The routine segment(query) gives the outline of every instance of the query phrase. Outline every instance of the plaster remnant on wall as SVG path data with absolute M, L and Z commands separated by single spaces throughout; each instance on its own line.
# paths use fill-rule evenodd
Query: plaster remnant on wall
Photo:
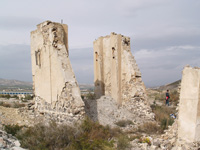
M 49 21 L 45 21 L 37 26 L 36 30 L 31 32 L 31 51 L 32 65 L 33 85 L 35 97 L 35 110 L 40 113 L 44 114 L 50 118 L 55 118 L 59 121 L 66 121 L 71 122 L 78 119 L 82 118 L 85 112 L 84 109 L 84 103 L 81 98 L 80 91 L 71 66 L 69 58 L 68 43 L 68 26 L 64 24 L 61 24 Z

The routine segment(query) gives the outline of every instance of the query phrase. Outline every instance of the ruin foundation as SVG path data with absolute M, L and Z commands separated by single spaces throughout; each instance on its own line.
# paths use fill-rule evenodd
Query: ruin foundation
M 186 67 L 185 67 L 182 73 L 181 89 L 180 94 L 179 116 L 178 123 L 178 138 L 187 142 L 195 142 L 200 141 L 200 68 L 193 68 L 188 66 Z
M 119 105 L 136 97 L 145 97 L 145 87 L 142 81 L 141 74 L 134 58 L 131 52 L 130 45 L 130 38 L 119 34 L 111 33 L 110 35 L 103 37 L 98 38 L 94 43 L 94 74 L 95 90 L 95 94 L 98 98 L 103 95 L 110 96 L 116 100 Z
M 33 85 L 35 97 L 35 110 L 41 114 L 47 116 L 52 119 L 55 118 L 59 121 L 66 121 L 70 122 L 81 118 L 85 112 L 84 111 L 84 103 L 81 98 L 80 91 L 71 66 L 69 58 L 68 43 L 68 26 L 63 24 L 55 23 L 50 21 L 46 21 L 38 25 L 36 30 L 31 32 L 31 51 L 32 65 Z

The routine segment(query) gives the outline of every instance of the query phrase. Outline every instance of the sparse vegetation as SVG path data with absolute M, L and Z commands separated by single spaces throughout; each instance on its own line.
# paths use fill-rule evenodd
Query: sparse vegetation
M 3 98 L 10 99 L 12 97 L 8 94 L 4 95 L 6 94 L 0 94 L 0 97 Z
M 87 93 L 89 94 L 86 94 L 85 98 L 87 99 L 94 100 L 95 98 L 95 94 L 91 92 Z
M 33 96 L 29 95 L 25 95 L 25 98 L 22 100 L 32 100 L 33 98 Z
M 174 102 L 174 104 L 176 107 L 179 102 L 179 92 L 178 94 L 177 90 L 173 90 L 173 92 L 172 90 L 170 94 L 171 100 L 170 100 L 173 104 Z
M 0 102 L 0 106 L 7 107 L 11 107 L 11 104 L 2 102 Z
M 12 95 L 14 96 L 11 96 L 11 98 L 19 99 L 20 98 L 16 95 Z
M 147 137 L 144 137 L 140 138 L 139 142 L 142 143 L 148 143 L 146 144 L 151 145 L 151 142 L 149 138 Z
M 160 93 L 155 93 L 155 100 L 157 100 L 164 101 L 165 99 L 165 93 L 159 92 Z
M 105 127 L 96 122 L 91 121 L 91 120 L 87 118 L 79 125 L 77 125 L 73 127 L 71 127 L 67 125 L 59 125 L 54 122 L 50 122 L 49 125 L 39 124 L 38 124 L 33 127 L 26 128 L 20 129 L 20 132 L 17 132 L 16 136 L 21 142 L 22 147 L 27 148 L 31 150 L 52 150 L 56 149 L 71 150 L 89 150 L 93 149 L 102 150 L 115 150 L 114 143 L 116 140 L 117 148 L 118 150 L 125 149 L 129 147 L 129 139 L 118 129 L 112 129 L 108 126 Z
M 138 127 L 138 132 L 142 132 L 148 134 L 156 134 L 157 132 L 157 134 L 162 132 L 162 130 L 158 124 L 154 122 L 147 122 L 142 125 Z
M 130 142 L 129 144 L 130 139 L 126 136 L 122 135 L 118 137 L 117 146 L 117 150 L 125 150 L 131 147 Z
M 175 110 L 173 107 L 164 106 L 152 105 L 151 106 L 151 107 L 154 113 L 155 113 L 155 117 L 156 121 L 160 124 L 162 130 L 164 130 L 168 128 L 168 126 L 173 124 L 174 120 L 173 118 L 170 118 L 170 114 L 175 114 L 176 111 Z
M 151 97 L 155 99 L 155 104 L 157 100 L 159 101 L 163 101 L 161 102 L 165 103 L 165 95 L 166 91 L 162 91 L 158 90 L 155 92 L 150 94 L 149 97 Z M 171 90 L 169 94 L 170 94 L 170 104 L 172 104 L 172 103 L 176 106 L 178 104 L 179 98 L 179 94 L 177 90 L 175 89 L 173 90 Z
M 16 132 L 19 132 L 23 127 L 24 126 L 14 125 L 4 125 L 4 128 L 6 132 L 14 136 L 18 133 Z
M 10 103 L 0 102 L 0 106 L 11 108 L 18 108 L 25 107 L 25 104 L 16 102 Z
M 120 127 L 125 127 L 129 125 L 133 125 L 134 123 L 130 120 L 120 120 L 115 123 L 115 124 L 119 126 Z
M 13 104 L 13 108 L 19 108 L 27 106 L 26 105 L 22 103 L 14 102 Z

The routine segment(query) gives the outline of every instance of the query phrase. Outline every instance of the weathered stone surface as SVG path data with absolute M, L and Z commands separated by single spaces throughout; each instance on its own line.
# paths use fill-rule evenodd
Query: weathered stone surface
M 130 38 L 119 34 L 111 33 L 109 36 L 101 37 L 94 41 L 94 70 L 95 94 L 98 98 L 103 95 L 110 96 L 115 99 L 120 106 L 124 102 L 129 101 L 135 97 L 145 97 L 145 87 L 142 81 L 141 77 L 141 73 L 131 52 L 130 47 Z
M 57 119 L 59 118 L 68 119 L 69 121 L 74 120 L 80 119 L 84 113 L 84 103 L 81 98 L 80 94 L 80 90 L 76 81 L 74 73 L 73 73 L 69 58 L 68 43 L 68 26 L 63 24 L 56 23 L 49 21 L 47 21 L 37 25 L 37 30 L 31 32 L 31 49 L 32 67 L 33 83 L 35 98 L 35 107 L 36 111 L 40 113 Z
M 144 123 L 145 122 L 154 121 L 154 116 L 147 100 L 145 89 L 144 85 L 141 78 L 141 74 L 134 58 L 131 52 L 130 47 L 130 38 L 119 34 L 111 33 L 109 36 L 101 37 L 94 41 L 94 72 L 95 92 L 96 100 L 92 102 L 86 102 L 86 110 L 87 114 L 94 120 L 98 120 L 102 124 L 108 124 L 112 126 L 116 124 L 114 123 L 121 120 L 132 120 L 136 126 Z
M 0 149 L 3 150 L 26 150 L 22 148 L 21 149 L 19 141 L 14 137 L 12 135 L 8 134 L 4 131 L 0 130 Z
M 124 106 L 119 107 L 117 103 L 114 99 L 109 96 L 102 96 L 101 98 L 94 100 L 85 100 L 86 110 L 87 115 L 93 120 L 98 122 L 103 125 L 109 125 L 113 127 L 117 126 L 115 125 L 116 122 L 124 120 L 124 121 L 129 120 L 131 120 L 132 121 L 134 125 L 127 126 L 124 130 L 128 130 L 132 128 L 142 124 L 145 122 L 154 121 L 152 112 L 142 106 L 141 103 L 130 104 L 129 106 Z
M 178 122 L 178 138 L 186 141 L 187 142 L 195 142 L 200 141 L 200 68 L 193 68 L 188 66 L 186 67 L 185 67 L 182 73 L 181 89 L 180 94 L 179 117 Z

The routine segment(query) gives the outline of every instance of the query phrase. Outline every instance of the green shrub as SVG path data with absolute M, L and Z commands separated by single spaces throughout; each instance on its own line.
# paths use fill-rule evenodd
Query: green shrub
M 170 118 L 163 118 L 161 121 L 161 127 L 163 130 L 167 129 L 170 124 L 170 126 L 174 123 L 174 119 Z
M 125 127 L 129 125 L 133 125 L 134 123 L 130 120 L 120 120 L 115 123 L 115 124 L 119 126 L 120 127 Z
M 95 94 L 91 92 L 87 93 L 89 94 L 86 94 L 85 98 L 87 99 L 94 100 L 95 98 Z
M 6 132 L 13 135 L 14 137 L 17 133 L 18 132 L 22 129 L 23 126 L 15 125 L 14 125 L 4 125 L 4 128 Z
M 81 98 L 84 99 L 86 97 L 83 95 L 81 95 Z
M 146 144 L 151 145 L 151 142 L 149 138 L 148 137 L 144 137 L 140 139 L 139 142 L 142 143 L 148 143 Z
M 59 126 L 54 122 L 50 122 L 48 126 L 40 123 L 40 124 L 35 125 L 34 127 L 30 127 L 26 129 L 22 130 L 16 136 L 20 141 L 22 147 L 27 148 L 31 150 L 49 150 L 60 149 L 66 147 L 70 144 L 74 137 L 75 129 L 71 127 L 65 125 L 61 125 Z
M 0 97 L 8 99 L 12 98 L 11 97 L 9 94 L 3 95 L 5 94 L 1 94 Z
M 130 143 L 129 142 L 129 138 L 128 137 L 124 135 L 120 135 L 118 138 L 117 143 L 117 150 L 125 150 L 131 147 Z
M 24 101 L 25 100 L 32 100 L 33 98 L 33 96 L 29 95 L 25 95 Z
M 86 118 L 82 123 L 79 128 L 79 132 L 80 132 L 79 136 L 74 140 L 72 146 L 74 150 L 78 150 L 85 149 L 83 150 L 98 149 L 103 149 L 105 146 L 111 148 L 113 147 L 113 140 L 109 140 L 114 136 L 113 132 L 110 132 L 111 129 L 107 126 L 108 127 L 105 127 L 96 122 L 91 121 L 89 118 Z
M 12 95 L 14 96 L 11 96 L 11 98 L 19 99 L 20 98 L 16 95 Z

